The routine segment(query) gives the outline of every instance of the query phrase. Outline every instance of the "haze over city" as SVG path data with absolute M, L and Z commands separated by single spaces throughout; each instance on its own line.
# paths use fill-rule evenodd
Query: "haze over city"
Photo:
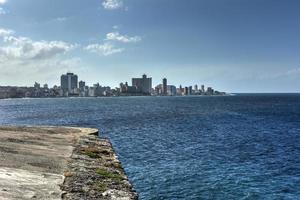
M 299 86 L 300 82 L 300 51 L 299 39 L 300 29 L 298 25 L 300 2 L 295 0 L 284 1 L 260 0 L 229 0 L 225 1 L 215 0 L 192 0 L 182 1 L 160 0 L 79 0 L 75 1 L 69 0 L 0 0 L 0 85 L 32 86 L 36 81 L 42 84 L 47 82 L 50 86 L 60 84 L 60 75 L 71 71 L 77 74 L 90 85 L 98 82 L 103 85 L 118 86 L 121 81 L 129 80 L 133 77 L 139 77 L 145 73 L 153 77 L 153 85 L 160 84 L 163 77 L 168 77 L 168 82 L 176 86 L 198 84 L 212 85 L 222 91 L 231 92 L 300 92 Z

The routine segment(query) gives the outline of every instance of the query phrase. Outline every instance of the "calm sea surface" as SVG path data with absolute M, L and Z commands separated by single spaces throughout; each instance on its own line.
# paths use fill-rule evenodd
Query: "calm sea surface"
M 140 195 L 140 199 L 258 199 L 300 199 L 300 95 L 277 95 L 244 95 L 221 97 L 137 97 L 103 98 L 37 99 L 26 99 L 0 100 L 0 124 L 19 125 L 61 125 L 95 127 L 101 130 L 101 137 L 106 137 L 110 139 L 132 183 Z

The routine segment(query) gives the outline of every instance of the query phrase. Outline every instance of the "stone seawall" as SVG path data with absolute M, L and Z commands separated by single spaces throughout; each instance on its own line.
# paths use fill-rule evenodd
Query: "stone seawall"
M 133 189 L 113 149 L 111 144 L 108 140 L 98 138 L 98 130 L 86 128 L 58 127 L 0 127 L 0 199 L 95 199 L 138 199 L 138 195 Z

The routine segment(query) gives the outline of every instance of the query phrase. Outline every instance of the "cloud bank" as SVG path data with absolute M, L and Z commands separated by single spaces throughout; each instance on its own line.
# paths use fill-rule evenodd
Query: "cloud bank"
M 0 28 L 0 37 L 3 37 L 14 34 L 14 31 L 13 30 Z
M 17 36 L 15 35 L 15 31 L 8 29 L 0 28 L 0 40 L 2 40 L 0 43 L 0 80 L 4 83 L 8 82 L 5 76 L 10 77 L 14 76 L 16 80 L 20 81 L 20 85 L 26 77 L 26 81 L 31 80 L 27 77 L 33 78 L 34 77 L 36 81 L 42 79 L 45 80 L 49 80 L 51 78 L 56 77 L 58 73 L 64 72 L 68 69 L 73 67 L 78 66 L 78 59 L 74 58 L 69 58 L 67 59 L 63 56 L 75 48 L 76 48 L 76 45 L 71 44 L 61 41 L 49 41 L 41 40 L 37 41 L 27 37 Z M 54 73 L 56 76 L 53 76 Z
M 101 56 L 108 56 L 113 54 L 120 53 L 125 51 L 125 47 L 118 47 L 118 45 L 117 43 L 125 44 L 132 43 L 136 43 L 141 41 L 143 39 L 139 36 L 135 36 L 131 37 L 126 35 L 122 35 L 118 32 L 111 32 L 106 34 L 106 37 L 103 41 L 103 43 L 98 43 L 90 44 L 83 49 L 93 53 L 96 53 Z
M 38 59 L 49 59 L 57 55 L 65 53 L 73 49 L 74 45 L 69 44 L 61 41 L 34 41 L 28 38 L 24 37 L 17 37 L 9 35 L 10 36 L 4 36 L 3 40 L 5 45 L 6 46 L 0 47 L 0 61 L 15 59 L 33 60 Z
M 104 0 L 102 3 L 102 7 L 103 5 L 104 9 L 111 10 L 115 10 L 120 8 L 123 7 L 123 3 L 122 0 Z
M 107 33 L 106 38 L 106 40 L 116 41 L 126 43 L 135 43 L 141 41 L 141 37 L 139 36 L 130 37 L 125 35 L 122 35 L 118 32 L 110 32 L 112 33 Z
M 122 48 L 116 48 L 113 44 L 109 43 L 106 43 L 102 44 L 91 44 L 86 47 L 85 46 L 85 50 L 95 53 L 100 54 L 98 55 L 108 56 L 114 54 L 123 52 L 126 49 Z

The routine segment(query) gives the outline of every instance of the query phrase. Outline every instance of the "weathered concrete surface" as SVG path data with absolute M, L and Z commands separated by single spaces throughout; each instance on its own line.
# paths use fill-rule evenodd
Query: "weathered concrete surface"
M 93 195 L 88 197 L 86 196 L 91 192 L 96 195 L 98 199 L 113 199 L 117 194 L 121 194 L 116 199 L 133 199 L 137 197 L 127 179 L 121 166 L 119 171 L 123 178 L 111 176 L 111 174 L 109 179 L 104 179 L 108 183 L 101 183 L 96 176 L 97 182 L 90 182 L 85 185 L 76 185 L 77 181 L 84 183 L 91 173 L 85 174 L 80 171 L 84 169 L 87 164 L 86 160 L 93 160 L 94 163 L 98 163 L 99 166 L 94 166 L 96 170 L 103 166 L 107 165 L 106 160 L 100 159 L 102 155 L 95 156 L 92 154 L 85 152 L 82 146 L 90 140 L 96 144 L 100 141 L 96 135 L 91 135 L 99 132 L 95 129 L 63 127 L 0 127 L 0 199 L 59 199 L 71 197 L 82 196 L 83 191 L 86 199 L 92 199 Z M 111 146 L 108 146 L 109 155 L 116 162 L 118 162 Z M 116 190 L 111 185 L 118 179 Z M 100 186 L 104 185 L 108 187 L 92 188 L 90 186 Z M 129 187 L 123 187 L 124 183 L 128 183 Z M 114 167 L 107 167 L 106 170 L 112 170 Z M 97 177 L 104 178 L 100 175 L 95 172 Z M 78 191 L 74 192 L 76 187 Z M 111 191 L 115 193 L 110 195 Z
M 121 164 L 114 152 L 111 143 L 105 139 L 100 139 L 92 135 L 86 135 L 81 137 L 81 138 L 77 144 L 73 153 L 72 158 L 68 165 L 68 171 L 65 173 L 66 177 L 65 182 L 62 188 L 65 192 L 63 195 L 63 199 L 68 200 L 97 199 L 103 199 L 107 200 L 111 199 L 122 200 L 133 200 L 138 199 L 138 194 L 134 191 L 125 174 Z

